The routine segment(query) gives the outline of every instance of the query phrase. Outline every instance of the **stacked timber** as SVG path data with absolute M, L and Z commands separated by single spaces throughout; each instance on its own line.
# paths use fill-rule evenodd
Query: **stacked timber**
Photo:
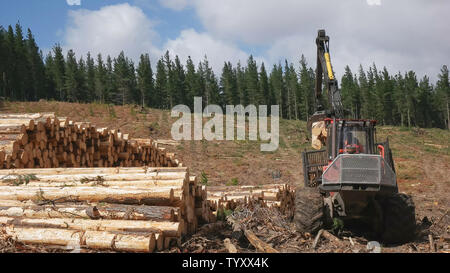
M 111 251 L 146 252 L 160 251 L 175 244 L 180 244 L 182 236 L 194 232 L 200 222 L 208 220 L 209 211 L 203 213 L 202 209 L 206 209 L 206 188 L 197 185 L 195 177 L 190 177 L 187 167 L 175 167 L 155 168 L 149 167 L 134 167 L 124 168 L 57 168 L 0 170 L 0 226 L 4 233 L 23 243 L 30 244 L 40 244 L 67 247 L 74 247 Z
M 256 204 L 263 207 L 280 206 L 280 193 L 284 185 L 282 184 L 268 184 L 270 185 L 252 186 L 238 186 L 234 187 L 224 186 L 212 186 L 207 188 L 209 207 L 217 218 L 222 218 L 224 211 L 231 210 L 235 210 L 240 205 L 250 206 Z
M 113 130 L 106 128 L 97 128 L 88 122 L 74 122 L 67 118 L 57 117 L 52 113 L 38 113 L 34 114 L 0 114 L 0 168 L 4 169 L 19 168 L 50 168 L 67 167 L 71 168 L 88 167 L 137 167 L 141 166 L 158 167 L 177 167 L 182 165 L 171 153 L 167 153 L 164 148 L 158 148 L 157 143 L 149 139 L 130 139 L 128 134 L 124 134 L 119 130 Z

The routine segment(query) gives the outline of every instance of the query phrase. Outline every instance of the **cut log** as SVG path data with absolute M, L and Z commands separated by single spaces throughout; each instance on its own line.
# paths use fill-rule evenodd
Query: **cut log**
M 41 229 L 27 228 L 7 227 L 3 230 L 5 230 L 6 234 L 12 237 L 19 242 L 26 244 L 47 244 L 51 245 L 72 246 L 78 246 L 81 244 L 81 240 L 83 232 L 78 231 L 74 230 L 52 229 Z
M 85 231 L 82 239 L 83 245 L 84 245 L 89 248 L 94 249 L 114 249 L 114 245 L 117 234 L 101 231 Z
M 27 244 L 33 244 L 56 245 L 100 249 L 105 249 L 132 252 L 153 252 L 156 244 L 155 234 L 145 235 L 121 234 L 115 234 L 107 232 L 91 231 L 82 232 L 73 230 L 60 229 L 28 228 L 6 227 L 5 230 L 6 234 L 12 237 L 19 242 Z
M 11 200 L 0 200 L 0 216 L 13 217 L 42 218 L 69 218 L 92 219 L 128 220 L 142 220 L 165 221 L 175 221 L 176 217 L 175 212 L 173 207 L 161 206 L 136 206 L 113 204 L 105 204 L 102 206 L 73 205 L 73 206 L 63 204 L 59 205 L 48 206 L 28 205 L 24 203 L 20 204 L 4 203 Z
M 156 244 L 156 239 L 153 233 L 150 235 L 146 236 L 126 235 L 118 234 L 114 241 L 114 249 L 119 251 L 134 252 L 153 252 L 155 248 Z
M 278 253 L 278 251 L 268 244 L 259 239 L 252 231 L 246 229 L 244 232 L 245 235 L 249 242 L 259 251 L 265 253 Z
M 129 181 L 115 180 L 111 181 L 107 180 L 106 181 L 101 178 L 93 178 L 83 177 L 78 180 L 73 180 L 67 179 L 65 180 L 61 177 L 56 177 L 55 180 L 46 179 L 44 180 L 39 179 L 38 181 L 34 180 L 30 180 L 27 185 L 31 187 L 77 187 L 96 186 L 100 186 L 118 188 L 150 188 L 169 187 L 175 189 L 181 189 L 184 184 L 184 180 L 181 179 L 177 180 L 152 180 L 154 179 L 142 180 Z M 0 180 L 0 186 L 14 185 L 14 182 L 18 179 L 15 177 L 11 177 Z
M 224 241 L 225 248 L 227 249 L 229 253 L 236 253 L 238 252 L 236 247 L 232 244 L 229 238 L 226 238 Z
M 172 206 L 177 206 L 181 198 L 175 197 L 173 188 L 167 187 L 163 187 L 150 190 L 148 189 L 126 188 L 92 187 L 68 187 L 64 188 L 52 187 L 41 188 L 37 187 L 19 186 L 3 186 L 0 192 L 0 200 L 9 200 L 28 201 L 26 200 L 39 201 L 44 203 L 48 202 L 75 201 L 81 201 L 100 202 L 126 204 L 138 204 Z
M 84 231 L 88 230 L 101 231 L 114 231 L 138 233 L 143 233 L 156 232 L 161 233 L 165 236 L 174 237 L 180 236 L 181 234 L 180 224 L 176 222 L 139 221 L 129 220 L 91 220 L 83 219 L 63 218 L 41 219 L 18 218 L 12 217 L 0 217 L 0 224 L 11 225 L 22 227 L 47 228 L 70 229 Z
M 30 169 L 10 170 L 0 170 L 0 175 L 17 174 L 24 174 L 47 175 L 54 175 L 58 174 L 65 175 L 105 175 L 110 174 L 114 175 L 119 174 L 145 174 L 149 176 L 161 177 L 168 176 L 178 177 L 185 175 L 187 168 L 183 167 L 168 167 L 150 168 L 134 167 L 122 168 L 116 167 L 118 168 L 45 168 L 29 170 Z

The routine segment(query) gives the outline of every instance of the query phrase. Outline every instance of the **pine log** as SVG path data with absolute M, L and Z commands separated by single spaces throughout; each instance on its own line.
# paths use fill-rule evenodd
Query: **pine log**
M 95 175 L 118 174 L 146 174 L 150 176 L 154 176 L 171 175 L 179 177 L 180 176 L 174 173 L 187 173 L 187 167 L 157 167 L 151 168 L 139 167 L 135 167 L 121 168 L 118 167 L 114 168 L 48 168 L 28 170 L 29 169 L 23 169 L 11 171 L 12 170 L 0 170 L 0 175 L 4 175 L 11 174 L 11 172 L 19 174 L 51 175 L 59 174 L 68 175 L 80 174 L 85 175 Z
M 11 236 L 19 242 L 27 244 L 47 244 L 51 245 L 72 246 L 78 246 L 80 245 L 83 232 L 73 230 L 53 229 L 41 229 L 27 228 L 9 227 L 7 226 L 4 230 L 7 235 Z
M 153 179 L 145 180 L 124 181 L 120 180 L 105 180 L 97 178 L 87 178 L 83 177 L 78 180 L 74 180 L 66 179 L 68 180 L 58 179 L 53 181 L 51 180 L 30 180 L 27 185 L 31 187 L 78 187 L 95 186 L 99 186 L 119 188 L 125 187 L 126 188 L 149 188 L 170 187 L 176 189 L 181 189 L 184 184 L 184 179 L 172 180 L 151 180 Z M 14 176 L 9 176 L 11 177 L 4 178 L 0 180 L 0 186 L 7 186 L 12 184 L 15 180 Z
M 259 251 L 265 253 L 278 253 L 278 251 L 268 244 L 259 239 L 253 232 L 247 229 L 244 232 L 245 235 L 249 242 Z
M 154 234 L 147 235 L 115 234 L 107 232 L 91 231 L 82 232 L 73 230 L 61 229 L 31 228 L 5 227 L 5 233 L 22 243 L 29 244 L 36 244 L 55 245 L 100 249 L 106 249 L 131 252 L 154 252 L 156 241 Z
M 165 221 L 176 221 L 176 215 L 173 207 L 161 206 L 134 206 L 115 204 L 99 206 L 77 205 L 58 204 L 51 206 L 40 206 L 33 204 L 11 200 L 0 200 L 0 216 L 13 217 L 42 218 L 70 218 L 93 219 L 129 220 L 142 220 Z
M 27 201 L 27 200 L 48 202 L 59 201 L 79 201 L 102 202 L 110 203 L 133 204 L 159 205 L 170 206 L 177 206 L 180 200 L 180 197 L 175 197 L 173 188 L 167 187 L 156 188 L 151 190 L 147 189 L 129 188 L 90 187 L 68 187 L 64 188 L 52 187 L 41 188 L 37 187 L 19 186 L 2 186 L 0 193 L 0 200 L 10 200 Z
M 84 231 L 88 230 L 99 231 L 115 231 L 122 232 L 143 233 L 156 232 L 161 233 L 165 236 L 174 237 L 181 236 L 181 230 L 180 223 L 176 222 L 145 221 L 123 220 L 101 220 L 103 219 L 95 220 L 85 219 L 63 218 L 52 218 L 48 219 L 38 218 L 34 219 L 15 217 L 0 217 L 0 224 L 11 225 L 22 227 L 39 228 L 46 228 L 67 229 Z
M 156 239 L 154 233 L 150 234 L 152 235 L 146 236 L 126 235 L 118 234 L 114 241 L 114 249 L 119 251 L 146 252 L 153 252 L 155 248 L 156 243 Z

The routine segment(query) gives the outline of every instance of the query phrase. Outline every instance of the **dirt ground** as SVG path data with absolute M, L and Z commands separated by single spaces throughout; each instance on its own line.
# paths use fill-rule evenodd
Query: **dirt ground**
M 379 126 L 377 133 L 378 141 L 383 141 L 388 137 L 392 148 L 400 191 L 412 195 L 416 208 L 416 217 L 420 233 L 415 241 L 404 245 L 383 247 L 383 252 L 429 252 L 428 233 L 434 234 L 440 251 L 448 251 L 450 242 L 450 216 L 449 212 L 450 202 L 450 131 L 438 129 L 412 129 L 388 126 Z M 274 152 L 261 152 L 259 141 L 185 141 L 163 146 L 176 154 L 178 159 L 190 168 L 191 174 L 203 177 L 202 182 L 207 185 L 225 185 L 230 186 L 281 183 L 297 186 L 303 183 L 301 163 L 301 152 L 305 149 L 310 149 L 310 143 L 307 136 L 305 122 L 299 121 L 280 120 L 280 140 L 279 149 Z M 75 121 L 88 121 L 100 127 L 120 128 L 122 132 L 129 133 L 130 137 L 139 138 L 151 137 L 158 140 L 170 140 L 171 124 L 178 119 L 170 117 L 170 112 L 153 109 L 142 109 L 136 106 L 113 106 L 101 104 L 77 104 L 48 101 L 41 102 L 5 103 L 0 107 L 0 112 L 55 112 L 57 116 L 70 118 Z M 209 232 L 207 237 L 201 236 L 202 231 L 190 238 L 186 238 L 185 246 L 171 251 L 186 251 L 211 252 L 223 250 L 223 240 L 230 236 L 231 229 L 227 224 L 217 232 Z M 348 238 L 354 236 L 361 246 L 361 253 L 367 243 L 366 239 L 350 233 L 340 236 L 343 242 L 352 245 L 353 249 L 347 251 L 356 251 Z M 291 250 L 291 252 L 340 252 L 331 247 L 311 249 L 307 247 Z M 249 252 L 255 251 L 250 246 L 234 241 L 240 251 Z M 305 246 L 309 246 L 314 238 L 302 236 L 299 240 L 304 240 Z M 194 245 L 206 245 L 200 249 L 192 250 L 192 245 L 187 244 L 191 239 Z

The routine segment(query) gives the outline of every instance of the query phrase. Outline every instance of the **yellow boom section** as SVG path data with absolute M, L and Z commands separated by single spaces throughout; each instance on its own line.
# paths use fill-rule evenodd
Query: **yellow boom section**
M 328 52 L 324 53 L 327 68 L 329 79 L 332 80 L 334 79 L 334 77 L 331 65 L 330 56 Z

